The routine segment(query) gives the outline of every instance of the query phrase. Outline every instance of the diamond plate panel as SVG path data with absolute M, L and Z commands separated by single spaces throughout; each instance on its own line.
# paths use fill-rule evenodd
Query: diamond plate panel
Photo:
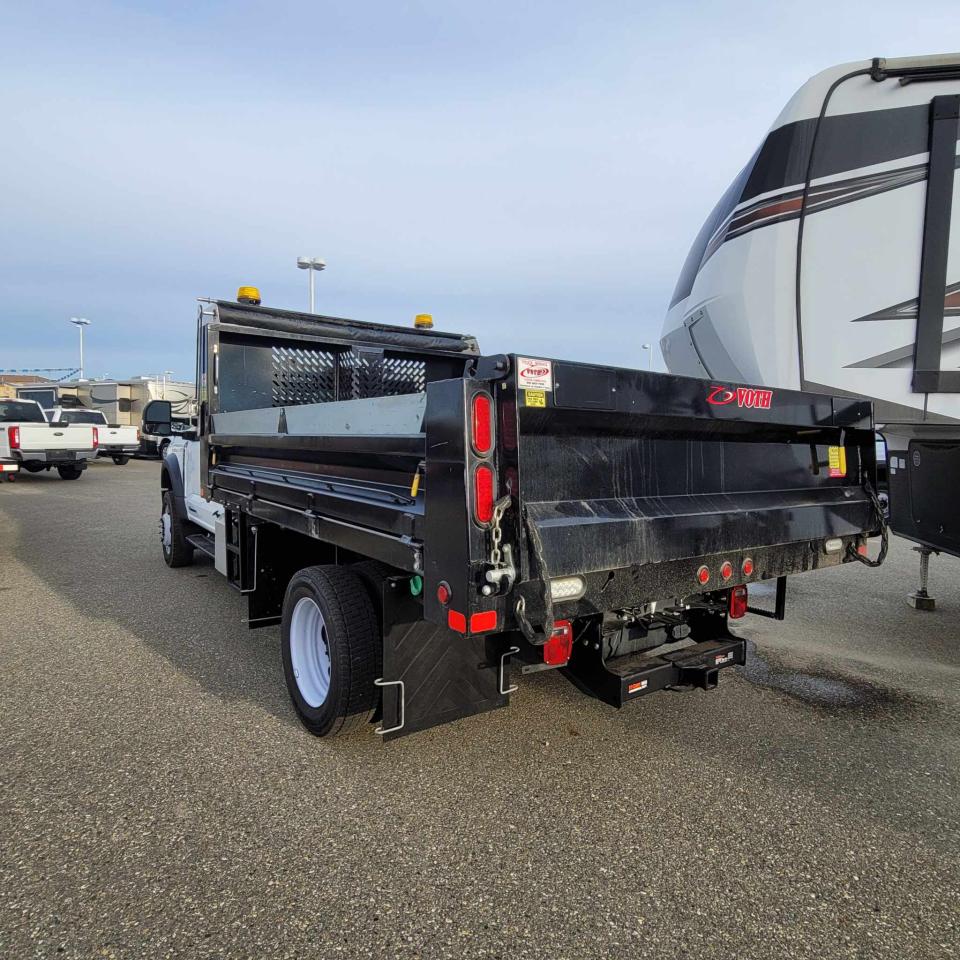
M 273 346 L 272 351 L 272 406 L 280 406 L 333 401 L 337 399 L 337 354 L 332 351 L 316 348 Z

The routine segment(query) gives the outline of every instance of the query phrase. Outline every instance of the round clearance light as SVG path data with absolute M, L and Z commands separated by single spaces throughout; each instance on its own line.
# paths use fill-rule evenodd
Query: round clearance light
M 753 560 L 748 557 L 743 560 L 742 567 L 742 574 L 749 577 L 753 575 L 755 569 Z
M 436 593 L 438 602 L 442 605 L 446 605 L 450 601 L 451 595 L 451 590 L 448 584 L 444 580 L 438 585 Z
M 698 569 L 696 576 L 698 582 L 702 585 L 706 585 L 710 579 L 710 573 L 709 569 L 705 564 Z
M 585 594 L 586 586 L 585 581 L 582 577 L 572 576 L 553 579 L 550 582 L 551 599 L 556 602 L 580 599 Z
M 721 565 L 720 573 L 723 580 L 729 580 L 733 574 L 733 566 L 730 561 L 726 561 Z

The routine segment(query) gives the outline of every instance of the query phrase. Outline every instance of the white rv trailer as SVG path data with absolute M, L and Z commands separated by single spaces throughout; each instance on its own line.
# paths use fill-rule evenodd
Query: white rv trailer
M 960 108 L 960 54 L 849 63 L 822 72 L 800 87 L 704 224 L 681 271 L 664 326 L 661 347 L 670 372 L 712 378 L 719 383 L 744 382 L 872 398 L 878 426 L 887 441 L 892 530 L 921 544 L 921 601 L 926 599 L 926 567 L 930 550 L 960 554 L 960 213 L 960 182 L 957 151 Z

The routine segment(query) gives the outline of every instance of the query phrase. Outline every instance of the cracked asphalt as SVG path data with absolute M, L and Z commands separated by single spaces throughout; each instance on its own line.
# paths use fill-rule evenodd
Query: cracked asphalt
M 158 464 L 134 461 L 123 467 L 95 463 L 78 482 L 26 475 L 0 489 L 0 956 L 6 958 L 625 958 L 946 958 L 960 955 L 960 561 L 934 557 L 931 583 L 938 611 L 919 614 L 904 602 L 918 571 L 909 543 L 894 539 L 887 564 L 878 572 L 858 565 L 793 578 L 785 624 L 749 616 L 739 631 L 756 645 L 747 668 L 724 673 L 716 692 L 660 693 L 619 712 L 584 697 L 556 673 L 525 677 L 511 707 L 384 745 L 367 729 L 328 743 L 311 738 L 296 722 L 283 685 L 277 629 L 247 631 L 243 602 L 206 562 L 180 571 L 164 567 L 157 542 Z

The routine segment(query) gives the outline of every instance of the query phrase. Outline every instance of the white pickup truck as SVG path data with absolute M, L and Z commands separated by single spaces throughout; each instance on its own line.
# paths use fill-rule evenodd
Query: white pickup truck
M 95 457 L 98 445 L 98 427 L 87 424 L 52 424 L 48 422 L 43 410 L 37 402 L 28 400 L 0 400 L 0 463 L 4 468 L 2 472 L 10 479 L 14 479 L 19 468 L 34 473 L 55 467 L 62 479 L 71 480 L 79 478 L 86 467 L 86 460 Z
M 51 424 L 60 425 L 89 424 L 97 427 L 99 439 L 97 453 L 98 457 L 111 457 L 116 465 L 126 464 L 132 455 L 138 452 L 140 445 L 140 429 L 135 426 L 113 425 L 109 424 L 105 415 L 101 410 L 82 408 L 70 408 L 57 406 L 47 411 L 47 416 Z

